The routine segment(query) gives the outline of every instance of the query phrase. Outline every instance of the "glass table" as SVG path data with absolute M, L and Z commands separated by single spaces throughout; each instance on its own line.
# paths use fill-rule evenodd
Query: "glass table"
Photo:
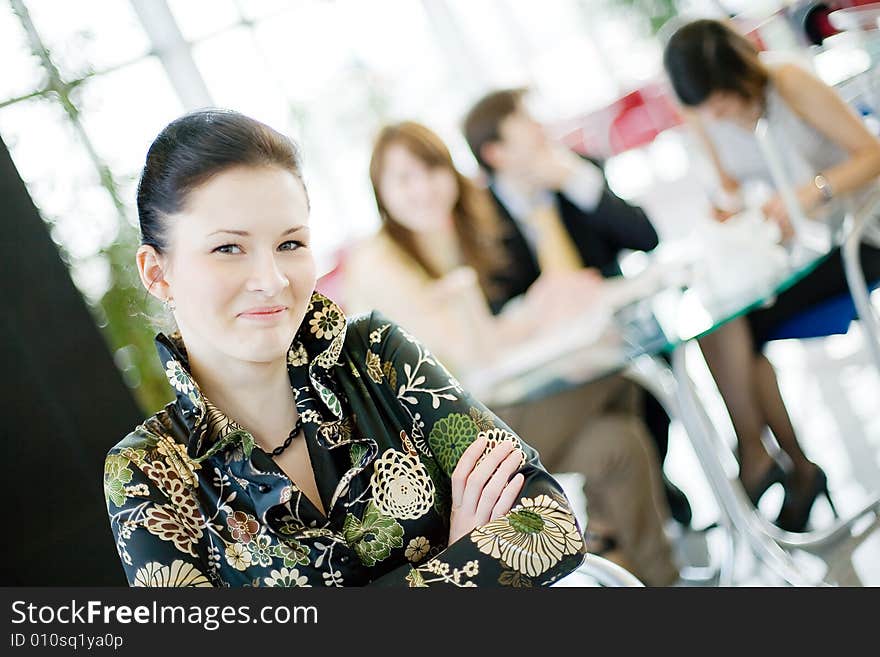
M 792 550 L 802 550 L 820 556 L 851 535 L 855 523 L 880 508 L 880 496 L 871 498 L 850 517 L 822 530 L 794 534 L 783 531 L 765 519 L 751 504 L 738 479 L 736 460 L 705 410 L 688 373 L 686 344 L 757 308 L 772 304 L 776 297 L 815 270 L 831 253 L 831 239 L 825 249 L 800 245 L 787 250 L 777 270 L 753 280 L 730 266 L 736 284 L 719 289 L 702 284 L 694 260 L 679 259 L 678 266 L 649 269 L 636 279 L 609 280 L 607 296 L 571 322 L 564 332 L 546 334 L 522 346 L 502 359 L 463 378 L 464 385 L 487 405 L 502 405 L 537 398 L 621 372 L 650 391 L 684 427 L 719 507 L 719 526 L 725 530 L 725 549 L 717 568 L 704 576 L 722 585 L 732 585 L 739 551 L 747 550 L 789 585 L 824 585 L 823 575 L 805 571 L 792 557 Z
M 772 276 L 760 281 L 747 282 L 736 289 L 722 292 L 694 285 L 694 263 L 686 260 L 659 273 L 649 270 L 633 279 L 608 279 L 605 284 L 611 288 L 597 304 L 593 304 L 558 333 L 545 334 L 520 345 L 501 359 L 462 378 L 471 392 L 489 405 L 502 405 L 543 397 L 576 384 L 598 379 L 624 370 L 640 357 L 670 354 L 680 345 L 713 332 L 725 324 L 757 308 L 772 304 L 776 296 L 807 276 L 828 257 L 829 251 L 799 247 L 787 253 L 784 265 Z

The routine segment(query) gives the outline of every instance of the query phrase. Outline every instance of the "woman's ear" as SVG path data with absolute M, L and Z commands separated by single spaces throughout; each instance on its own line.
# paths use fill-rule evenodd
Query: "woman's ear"
M 170 286 L 165 277 L 167 259 L 151 245 L 142 245 L 137 249 L 136 260 L 139 275 L 143 285 L 152 296 L 163 302 L 171 298 Z

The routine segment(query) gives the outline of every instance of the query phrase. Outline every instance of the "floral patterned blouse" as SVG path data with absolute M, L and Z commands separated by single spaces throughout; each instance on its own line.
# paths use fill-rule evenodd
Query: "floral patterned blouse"
M 185 348 L 178 334 L 156 336 L 157 348 L 177 398 L 110 449 L 105 461 L 104 488 L 111 529 L 130 586 L 233 586 L 486 585 L 519 586 L 547 585 L 579 567 L 585 551 L 582 533 L 558 483 L 543 469 L 538 454 L 481 404 L 469 396 L 443 366 L 407 332 L 376 312 L 347 320 L 336 304 L 316 292 L 288 354 L 288 371 L 307 447 L 326 516 L 298 489 L 251 435 L 203 397 L 189 372 Z M 465 448 L 479 436 L 486 436 L 489 447 L 505 440 L 516 442 L 526 455 L 520 470 L 526 478 L 519 499 L 510 512 L 448 545 L 451 473 Z

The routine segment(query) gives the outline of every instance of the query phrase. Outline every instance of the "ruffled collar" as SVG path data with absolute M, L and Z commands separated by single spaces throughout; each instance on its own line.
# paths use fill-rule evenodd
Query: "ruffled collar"
M 342 394 L 331 372 L 338 362 L 346 335 L 346 318 L 339 305 L 318 292 L 314 292 L 301 325 L 290 346 L 287 355 L 288 371 L 298 411 L 303 420 L 304 430 L 315 431 L 320 445 L 333 448 L 351 439 L 350 423 L 344 416 Z M 155 339 L 156 347 L 168 380 L 175 392 L 177 403 L 188 432 L 187 452 L 193 460 L 200 461 L 224 449 L 241 446 L 243 457 L 249 457 L 254 445 L 253 436 L 209 401 L 201 392 L 190 371 L 186 349 L 180 334 L 176 332 L 168 335 L 160 332 Z

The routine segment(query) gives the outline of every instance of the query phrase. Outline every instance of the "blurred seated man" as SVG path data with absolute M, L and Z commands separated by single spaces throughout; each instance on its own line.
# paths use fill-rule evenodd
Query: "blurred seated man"
M 523 103 L 524 89 L 494 91 L 478 101 L 468 113 L 464 125 L 465 137 L 476 160 L 489 177 L 489 187 L 504 227 L 504 246 L 510 263 L 494 281 L 496 293 L 490 300 L 495 312 L 511 299 L 524 293 L 545 273 L 593 268 L 606 277 L 620 275 L 618 257 L 623 249 L 649 251 L 658 245 L 658 235 L 642 209 L 626 203 L 608 188 L 602 169 L 594 162 L 550 141 L 541 126 L 530 114 Z M 644 417 L 656 445 L 661 465 L 667 453 L 669 418 L 653 396 L 645 394 L 642 401 Z M 663 476 L 664 489 L 673 517 L 684 525 L 690 524 L 691 512 L 687 497 Z

